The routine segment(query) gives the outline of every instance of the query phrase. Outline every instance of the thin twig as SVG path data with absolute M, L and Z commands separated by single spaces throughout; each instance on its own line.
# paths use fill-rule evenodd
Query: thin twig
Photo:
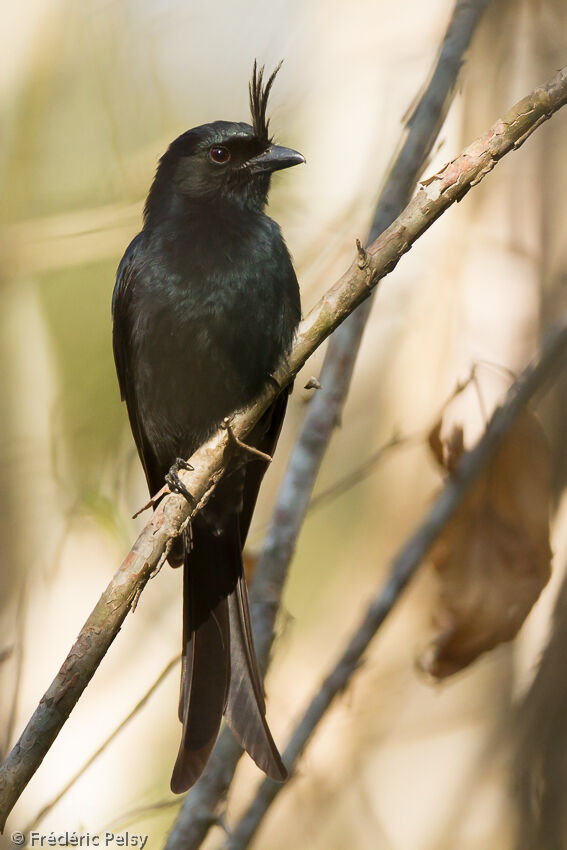
M 422 432 L 406 436 L 395 434 L 367 458 L 363 463 L 356 467 L 343 477 L 312 497 L 308 506 L 307 513 L 314 511 L 347 492 L 352 488 L 363 481 L 374 472 L 379 461 L 392 450 L 403 446 L 424 444 L 427 435 Z
M 43 759 L 117 634 L 139 589 L 144 587 L 160 559 L 169 540 L 200 510 L 224 472 L 229 441 L 226 428 L 220 428 L 191 458 L 193 472 L 183 472 L 180 477 L 197 502 L 192 509 L 183 497 L 175 494 L 165 497 L 97 603 L 58 673 L 11 752 L 0 768 L 0 829 L 4 828 L 6 818 Z M 417 194 L 398 218 L 368 249 L 368 267 L 360 270 L 356 258 L 349 269 L 315 306 L 300 324 L 295 343 L 287 361 L 279 365 L 274 376 L 278 386 L 285 387 L 313 352 L 369 294 L 382 278 L 394 269 L 401 257 L 449 206 L 458 201 L 489 172 L 504 155 L 517 147 L 544 118 L 548 118 L 567 102 L 567 68 L 550 82 L 536 89 L 512 108 L 481 138 L 429 180 L 422 184 Z M 233 416 L 232 427 L 238 437 L 243 439 L 277 395 L 273 380 L 269 380 L 256 401 Z
M 424 444 L 427 439 L 427 431 L 404 435 L 394 432 L 391 438 L 372 453 L 360 464 L 316 494 L 312 496 L 307 508 L 306 515 L 317 510 L 341 496 L 373 474 L 382 458 L 394 449 L 414 445 Z M 269 526 L 268 521 L 264 524 L 260 524 L 255 530 L 255 534 L 259 537 L 263 535 Z
M 177 808 L 180 808 L 183 799 L 179 797 L 169 797 L 171 798 L 156 801 L 143 805 L 138 806 L 129 810 L 107 822 L 102 828 L 97 828 L 95 834 L 100 835 L 109 832 L 116 832 L 123 830 L 132 823 L 139 823 L 139 821 L 155 813 Z
M 5 742 L 3 753 L 7 753 L 13 737 L 16 720 L 21 687 L 24 657 L 24 643 L 25 621 L 27 587 L 24 581 L 19 592 L 15 631 L 16 633 L 15 650 L 15 663 L 16 667 L 14 679 L 14 685 L 8 721 L 6 725 Z
M 179 663 L 182 656 L 178 655 L 171 659 L 150 687 L 128 714 L 97 749 L 54 797 L 46 804 L 41 809 L 22 831 L 26 835 L 30 833 L 62 799 L 84 773 L 107 748 L 118 735 L 140 711 L 167 676 Z
M 257 566 L 251 592 L 251 602 L 255 641 L 261 667 L 265 671 L 269 662 L 276 618 L 288 569 L 309 504 L 317 475 L 332 435 L 340 420 L 363 333 L 370 313 L 372 299 L 368 299 L 339 327 L 330 340 L 320 378 L 321 388 L 312 399 L 285 472 Z M 450 104 L 465 52 L 487 3 L 483 0 L 457 0 L 429 82 L 406 123 L 404 134 L 379 197 L 370 234 L 371 241 L 388 228 L 409 200 L 441 127 Z M 203 841 L 226 794 L 241 752 L 228 729 L 224 729 L 217 743 L 216 757 L 187 797 L 168 839 L 166 850 L 195 850 Z M 369 274 L 369 258 L 367 250 L 361 257 L 361 246 L 357 251 L 356 263 L 360 276 Z
M 282 757 L 292 779 L 296 764 L 317 726 L 337 695 L 345 689 L 350 679 L 359 667 L 362 656 L 376 632 L 391 611 L 431 547 L 501 443 L 522 411 L 549 378 L 556 375 L 567 353 L 567 315 L 562 325 L 549 333 L 541 350 L 511 387 L 502 406 L 496 409 L 482 437 L 474 448 L 463 456 L 454 475 L 450 477 L 429 510 L 424 520 L 392 561 L 389 579 L 372 600 L 346 648 L 323 682 L 296 728 Z M 264 780 L 254 800 L 233 831 L 224 850 L 245 850 L 249 845 L 269 807 L 284 785 L 270 780 Z

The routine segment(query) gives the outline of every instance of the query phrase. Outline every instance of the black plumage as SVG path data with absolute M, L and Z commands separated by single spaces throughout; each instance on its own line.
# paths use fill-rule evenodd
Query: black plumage
M 290 347 L 300 316 L 299 291 L 291 260 L 277 224 L 264 212 L 272 172 L 305 161 L 297 152 L 275 145 L 269 135 L 265 108 L 277 68 L 265 84 L 255 65 L 250 90 L 252 124 L 218 121 L 189 130 L 174 141 L 161 159 L 145 205 L 143 231 L 132 241 L 119 266 L 113 300 L 113 347 L 122 397 L 126 401 L 132 430 L 151 493 L 157 493 L 176 458 L 188 458 L 230 413 L 252 401 Z M 181 542 L 184 568 L 183 662 L 179 714 L 183 727 L 182 741 L 170 785 L 176 793 L 189 788 L 203 771 L 215 741 L 223 714 L 243 746 L 268 775 L 282 779 L 286 773 L 266 722 L 262 683 L 252 641 L 246 583 L 243 575 L 242 552 L 266 462 L 249 458 L 229 469 Z M 248 442 L 270 455 L 275 448 L 288 399 L 284 390 L 248 437 Z M 169 560 L 179 558 L 179 544 Z

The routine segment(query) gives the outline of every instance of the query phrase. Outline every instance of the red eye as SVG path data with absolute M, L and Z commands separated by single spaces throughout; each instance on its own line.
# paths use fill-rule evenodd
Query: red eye
M 220 145 L 215 145 L 210 148 L 209 154 L 212 161 L 217 164 L 225 164 L 230 160 L 231 156 L 230 152 L 227 147 Z

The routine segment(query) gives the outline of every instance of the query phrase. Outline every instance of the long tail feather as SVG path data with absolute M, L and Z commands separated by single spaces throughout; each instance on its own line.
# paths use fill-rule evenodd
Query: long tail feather
M 245 578 L 241 575 L 234 591 L 229 597 L 228 603 L 230 626 L 230 681 L 227 704 L 225 711 L 225 719 L 242 746 L 265 773 L 273 779 L 284 780 L 287 776 L 287 772 L 271 734 L 265 716 L 265 704 L 261 679 L 252 639 L 247 591 Z
M 234 513 L 229 516 L 221 533 L 215 535 L 207 525 L 195 530 L 192 550 L 186 554 L 184 568 L 184 652 L 182 668 L 179 714 L 183 727 L 182 739 L 171 781 L 171 788 L 176 793 L 181 793 L 193 785 L 203 771 L 215 742 L 223 715 L 239 741 L 262 770 L 275 779 L 285 779 L 287 774 L 266 722 L 262 681 L 253 644 L 247 591 L 242 562 L 238 515 Z
M 181 793 L 193 785 L 204 769 L 218 734 L 226 701 L 230 672 L 230 631 L 227 599 L 223 588 L 216 586 L 214 573 L 215 563 L 209 556 L 214 555 L 214 546 L 205 546 L 185 555 L 184 574 L 184 622 L 183 655 L 179 712 L 183 728 L 182 739 L 171 781 L 171 788 L 174 793 Z

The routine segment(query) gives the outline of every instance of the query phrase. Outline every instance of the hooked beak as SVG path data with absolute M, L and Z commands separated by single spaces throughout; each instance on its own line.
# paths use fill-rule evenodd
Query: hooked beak
M 251 174 L 256 174 L 264 172 L 272 172 L 300 164 L 305 162 L 303 155 L 296 151 L 285 147 L 271 144 L 263 153 L 248 160 L 244 166 Z

